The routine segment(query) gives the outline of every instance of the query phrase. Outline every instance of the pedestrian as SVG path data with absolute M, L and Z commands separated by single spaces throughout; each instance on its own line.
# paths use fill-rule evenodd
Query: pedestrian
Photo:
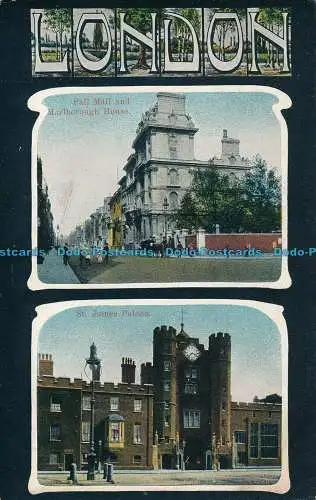
M 105 257 L 105 264 L 108 264 L 109 260 L 109 247 L 107 241 L 105 241 L 103 248 L 104 253 Z
M 83 254 L 83 250 L 81 248 L 79 257 L 80 263 L 80 267 L 82 267 L 84 262 L 85 258 Z
M 180 253 L 179 253 L 178 257 L 181 257 L 181 251 L 182 253 L 183 247 L 179 239 L 178 240 L 177 245 L 177 249 Z
M 66 242 L 63 249 L 64 250 L 63 259 L 63 263 L 66 267 L 68 265 L 69 257 L 68 253 L 69 249 L 68 245 Z

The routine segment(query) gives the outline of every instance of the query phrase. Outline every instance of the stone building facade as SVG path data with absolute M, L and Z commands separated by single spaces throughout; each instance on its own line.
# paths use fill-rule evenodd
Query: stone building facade
M 148 239 L 153 236 L 161 241 L 164 235 L 173 231 L 175 227 L 172 216 L 179 208 L 183 196 L 192 183 L 194 172 L 199 169 L 214 167 L 226 174 L 240 176 L 245 174 L 250 168 L 249 160 L 241 157 L 239 150 L 239 140 L 228 137 L 227 130 L 223 130 L 221 158 L 212 157 L 207 161 L 196 160 L 194 142 L 195 136 L 198 131 L 186 109 L 186 100 L 185 95 L 161 92 L 157 94 L 157 101 L 142 117 L 137 129 L 136 136 L 132 144 L 134 151 L 129 157 L 124 167 L 125 175 L 119 180 L 122 206 L 122 224 L 125 229 L 124 240 L 125 244 Z
M 121 365 L 122 373 L 122 382 L 118 384 L 94 382 L 95 401 L 94 418 L 95 448 L 98 460 L 102 462 L 107 459 L 124 468 L 152 468 L 153 420 L 153 393 L 151 385 L 135 384 L 135 363 L 129 358 L 124 358 Z M 37 397 L 38 417 L 38 470 L 53 470 L 64 469 L 69 470 L 70 465 L 74 460 L 80 469 L 87 469 L 87 459 L 89 451 L 91 404 L 91 385 L 81 379 L 57 378 L 53 377 L 53 360 L 47 355 L 39 355 L 38 393 Z M 50 364 L 50 371 L 46 368 Z
M 153 360 L 141 363 L 140 384 L 135 383 L 135 362 L 129 358 L 123 358 L 121 366 L 122 382 L 118 384 L 95 382 L 95 447 L 98 460 L 111 460 L 118 468 L 177 469 L 191 469 L 232 468 L 252 466 L 281 466 L 282 412 L 281 398 L 277 397 L 269 401 L 235 402 L 231 400 L 231 336 L 227 333 L 210 334 L 207 347 L 200 343 L 199 338 L 187 335 L 182 324 L 179 331 L 172 327 L 163 326 L 155 328 L 153 334 Z M 38 398 L 37 404 L 38 428 L 38 466 L 40 470 L 68 469 L 71 461 L 75 460 L 80 468 L 86 468 L 89 449 L 91 402 L 91 385 L 81 379 L 55 378 L 53 372 L 53 361 L 50 355 L 39 355 Z

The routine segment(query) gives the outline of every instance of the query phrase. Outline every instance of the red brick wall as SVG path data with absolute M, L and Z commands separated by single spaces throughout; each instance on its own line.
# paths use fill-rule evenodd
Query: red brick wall
M 265 252 L 272 252 L 274 246 L 281 246 L 280 243 L 281 233 L 224 233 L 220 234 L 205 234 L 205 247 L 209 249 L 215 249 L 213 250 L 228 248 L 233 250 L 239 249 L 243 250 L 247 247 L 259 249 Z M 196 235 L 190 235 L 186 237 L 186 247 L 196 247 Z

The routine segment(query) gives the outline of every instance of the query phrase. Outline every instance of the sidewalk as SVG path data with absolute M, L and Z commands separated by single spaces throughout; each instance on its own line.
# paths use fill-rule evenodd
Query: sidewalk
M 37 264 L 38 276 L 41 281 L 45 283 L 58 284 L 80 284 L 79 280 L 69 265 L 64 266 L 62 257 L 57 255 L 57 254 L 54 248 L 50 253 L 46 255 L 43 264 Z

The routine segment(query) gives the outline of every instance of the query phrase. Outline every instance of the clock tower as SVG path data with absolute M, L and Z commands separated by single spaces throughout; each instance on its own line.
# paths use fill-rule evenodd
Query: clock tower
M 186 333 L 183 322 L 179 331 L 172 327 L 163 326 L 155 328 L 153 341 L 154 405 L 154 431 L 158 437 L 160 464 L 161 468 L 172 468 L 201 469 L 205 468 L 206 458 L 213 446 L 211 439 L 215 440 L 216 452 L 223 466 L 231 467 L 231 368 L 230 364 L 231 354 L 231 347 L 230 336 L 226 333 L 210 334 L 208 350 L 196 337 L 192 337 Z

